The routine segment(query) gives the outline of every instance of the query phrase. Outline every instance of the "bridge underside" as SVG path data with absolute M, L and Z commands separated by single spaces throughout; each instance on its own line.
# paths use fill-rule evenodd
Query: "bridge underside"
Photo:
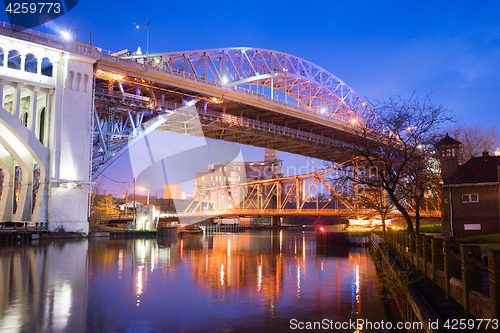
M 132 137 L 139 135 L 146 122 L 159 115 L 169 114 L 168 119 L 158 130 L 183 134 L 204 136 L 208 138 L 267 148 L 340 163 L 353 157 L 353 148 L 362 138 L 359 129 L 354 125 L 318 115 L 311 117 L 307 110 L 268 100 L 263 103 L 244 102 L 244 96 L 240 98 L 236 90 L 229 94 L 216 95 L 208 93 L 199 87 L 179 87 L 174 83 L 144 80 L 141 73 L 127 75 L 99 70 L 96 83 L 95 96 L 93 171 L 94 173 L 118 150 L 124 147 Z M 186 104 L 194 106 L 197 112 L 183 108 Z M 381 145 L 374 139 L 371 143 L 374 147 Z
M 340 162 L 352 158 L 352 151 L 345 148 L 345 144 L 340 140 L 324 135 L 320 135 L 254 119 L 232 115 L 227 113 L 198 109 L 196 114 L 192 112 L 176 113 L 169 117 L 168 121 L 161 125 L 157 130 L 182 134 L 197 135 L 199 130 L 197 123 L 201 125 L 204 137 L 212 139 L 228 141 L 248 145 L 282 151 L 325 160 Z

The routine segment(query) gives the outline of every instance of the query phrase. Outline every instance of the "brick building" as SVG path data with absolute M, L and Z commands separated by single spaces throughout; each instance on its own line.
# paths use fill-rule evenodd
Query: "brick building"
M 461 143 L 447 136 L 435 145 L 436 150 L 440 156 L 443 182 L 442 187 L 442 236 L 450 236 L 463 237 L 500 231 L 499 194 L 498 178 L 499 168 L 499 157 L 490 155 L 486 151 L 479 157 L 474 157 L 459 166 L 456 156 L 456 150 L 460 148 Z

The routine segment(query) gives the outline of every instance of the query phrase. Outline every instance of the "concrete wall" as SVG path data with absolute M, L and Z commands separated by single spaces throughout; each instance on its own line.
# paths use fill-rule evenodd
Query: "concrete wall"
M 57 87 L 52 99 L 53 107 L 51 111 L 53 116 L 51 119 L 52 137 L 50 148 L 51 152 L 52 176 L 50 203 L 49 230 L 54 231 L 61 229 L 70 232 L 79 232 L 88 233 L 88 210 L 90 171 L 90 153 L 92 94 L 93 59 L 70 55 L 66 53 L 57 64 Z

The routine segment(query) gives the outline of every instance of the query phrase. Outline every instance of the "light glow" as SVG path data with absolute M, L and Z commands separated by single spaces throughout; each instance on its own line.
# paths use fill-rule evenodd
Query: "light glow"
M 223 99 L 222 99 L 215 97 L 211 97 L 210 100 L 212 103 L 219 104 L 223 103 Z
M 60 31 L 61 36 L 62 34 L 63 39 L 68 40 L 72 37 L 71 36 L 68 32 L 62 31 Z
M 105 80 L 109 80 L 122 81 L 125 77 L 125 75 L 121 74 L 119 74 L 107 71 L 101 69 L 97 69 L 96 76 L 97 74 L 97 77 Z

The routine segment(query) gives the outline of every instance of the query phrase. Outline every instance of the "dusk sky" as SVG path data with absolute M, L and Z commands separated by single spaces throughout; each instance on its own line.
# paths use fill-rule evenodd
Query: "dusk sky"
M 498 127 L 500 120 L 496 98 L 500 95 L 500 2 L 496 1 L 351 1 L 277 2 L 219 1 L 215 2 L 197 1 L 105 1 L 81 0 L 74 9 L 54 21 L 50 28 L 36 26 L 36 30 L 58 34 L 58 29 L 69 30 L 73 33 L 78 25 L 78 40 L 88 42 L 91 29 L 93 45 L 114 51 L 126 49 L 135 51 L 139 45 L 146 52 L 146 29 L 136 29 L 135 24 L 145 25 L 150 18 L 149 52 L 157 52 L 245 46 L 272 49 L 301 57 L 326 69 L 341 79 L 361 96 L 369 100 L 386 100 L 390 95 L 399 94 L 408 98 L 414 91 L 421 97 L 432 91 L 432 101 L 454 112 L 460 124 L 481 124 Z M 264 155 L 260 149 L 245 149 L 245 159 L 259 159 Z M 297 164 L 305 161 L 285 153 L 279 155 L 288 165 Z M 5 12 L 1 12 L 0 20 L 8 21 Z M 114 174 L 114 179 L 121 181 L 121 175 Z

